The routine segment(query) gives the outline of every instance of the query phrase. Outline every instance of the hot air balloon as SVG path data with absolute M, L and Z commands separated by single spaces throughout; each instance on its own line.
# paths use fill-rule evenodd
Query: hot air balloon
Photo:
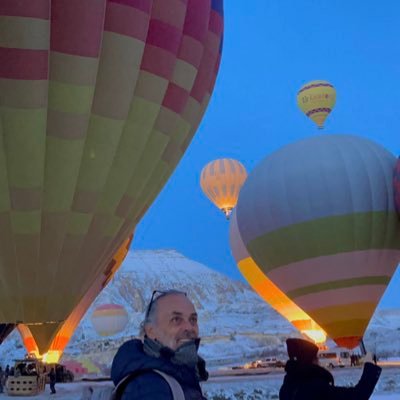
M 236 212 L 234 211 L 231 219 L 229 233 L 231 251 L 240 271 L 249 284 L 260 297 L 276 311 L 295 326 L 300 331 L 316 343 L 321 344 L 326 341 L 326 334 L 312 319 L 289 298 L 269 279 L 266 276 L 250 256 L 241 238 L 237 223 Z
M 222 210 L 228 219 L 233 209 L 236 205 L 240 190 L 247 177 L 247 173 L 244 167 L 239 161 L 232 159 L 218 159 L 207 164 L 203 169 L 201 173 L 200 185 L 205 195 L 221 210 Z
M 286 146 L 264 159 L 251 173 L 241 191 L 237 209 L 237 221 L 241 236 L 249 253 L 264 274 L 326 331 L 327 335 L 339 345 L 352 348 L 358 345 L 373 313 L 393 274 L 400 259 L 400 227 L 395 209 L 392 180 L 396 159 L 391 153 L 372 141 L 351 135 L 328 135 L 309 138 Z
M 127 312 L 123 306 L 116 304 L 105 304 L 95 308 L 91 317 L 91 321 L 97 333 L 101 336 L 111 336 L 116 334 L 124 330 L 129 320 Z
M 18 329 L 28 353 L 29 354 L 35 354 L 38 358 L 40 355 L 37 342 L 41 344 L 43 358 L 45 362 L 52 363 L 57 363 L 61 357 L 75 330 L 84 315 L 103 288 L 108 284 L 122 264 L 128 252 L 133 238 L 133 233 L 125 241 L 104 270 L 103 274 L 97 277 L 96 281 L 92 285 L 83 298 L 66 320 L 52 341 L 51 340 L 54 335 L 47 337 L 46 330 L 41 331 L 42 325 L 37 326 L 35 339 L 27 325 L 19 324 Z M 47 347 L 42 343 L 51 343 Z
M 25 323 L 33 329 L 47 330 L 45 337 L 52 337 L 84 296 L 110 259 L 132 231 L 172 173 L 198 127 L 210 99 L 221 57 L 223 22 L 222 0 L 186 1 L 53 0 L 3 0 L 0 5 L 0 18 L 2 22 L 0 57 L 0 111 L 1 115 L 0 168 L 0 268 L 2 278 L 0 284 L 0 323 Z M 48 347 L 48 343 L 38 344 L 40 352 Z
M 336 99 L 336 92 L 332 84 L 326 81 L 319 80 L 309 82 L 302 86 L 297 95 L 297 104 L 303 113 L 317 124 L 318 128 L 322 129 L 325 121 L 335 105 Z

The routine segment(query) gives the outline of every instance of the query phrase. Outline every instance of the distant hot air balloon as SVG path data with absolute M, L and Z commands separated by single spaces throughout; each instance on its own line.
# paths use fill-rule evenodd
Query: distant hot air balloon
M 322 343 L 326 341 L 326 334 L 312 319 L 289 298 L 269 279 L 266 276 L 250 256 L 241 238 L 237 223 L 236 212 L 234 211 L 231 218 L 229 234 L 231 251 L 240 271 L 249 284 L 260 297 L 276 311 L 295 326 L 300 331 L 311 339 L 316 343 Z
M 133 233 L 130 237 L 125 240 L 123 244 L 106 267 L 101 275 L 98 276 L 95 281 L 80 302 L 69 316 L 55 336 L 50 332 L 51 336 L 49 338 L 45 329 L 46 325 L 40 325 L 36 327 L 34 339 L 31 329 L 22 324 L 18 325 L 18 329 L 28 353 L 36 354 L 38 356 L 42 355 L 45 362 L 54 363 L 58 362 L 82 318 L 101 291 L 109 282 L 122 264 L 128 252 L 133 238 Z M 41 348 L 41 353 L 40 355 L 37 342 Z M 45 343 L 51 343 L 46 346 Z
M 0 114 L 1 118 L 0 173 L 0 323 L 22 323 L 30 325 L 32 332 L 47 330 L 42 337 L 51 338 L 79 303 L 113 255 L 132 231 L 171 175 L 194 135 L 210 100 L 221 57 L 223 26 L 223 0 L 183 1 L 54 0 L 5 0 L 0 2 L 1 36 L 0 59 Z M 43 341 L 40 352 L 49 345 Z
M 396 159 L 392 154 L 377 144 L 364 138 L 347 135 L 329 135 L 309 138 L 286 146 L 267 157 L 253 170 L 242 189 L 236 211 L 239 230 L 244 243 L 251 256 L 266 276 L 323 328 L 337 344 L 350 348 L 357 346 L 364 333 L 372 315 L 394 272 L 400 259 L 400 226 L 395 209 L 392 180 Z
M 124 330 L 129 320 L 127 312 L 123 306 L 115 304 L 105 304 L 95 308 L 91 317 L 91 321 L 97 333 L 101 336 L 111 336 L 116 334 Z
M 317 81 L 312 81 L 302 86 L 297 95 L 297 103 L 302 112 L 316 123 L 319 128 L 323 128 L 325 120 L 334 107 L 336 100 L 336 92 L 332 84 L 326 81 L 316 80 Z
M 223 211 L 227 218 L 228 218 L 233 209 L 236 205 L 240 190 L 247 177 L 247 173 L 243 165 L 237 160 L 224 158 L 215 160 L 207 164 L 203 169 L 201 173 L 200 184 L 204 193 L 219 209 Z

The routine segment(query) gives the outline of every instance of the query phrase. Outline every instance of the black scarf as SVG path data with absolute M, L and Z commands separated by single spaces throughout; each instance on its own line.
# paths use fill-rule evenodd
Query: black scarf
M 195 369 L 198 379 L 203 381 L 208 379 L 208 373 L 206 370 L 206 366 L 205 361 L 197 354 L 200 342 L 200 338 L 194 339 L 187 342 L 174 351 L 156 340 L 153 340 L 145 336 L 143 344 L 143 349 L 146 354 L 152 357 L 159 358 L 163 358 L 168 360 L 172 363 L 179 366 L 185 366 Z

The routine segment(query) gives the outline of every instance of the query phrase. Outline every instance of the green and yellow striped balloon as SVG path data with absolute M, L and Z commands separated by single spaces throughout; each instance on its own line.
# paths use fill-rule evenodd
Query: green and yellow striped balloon
M 341 345 L 352 348 L 358 344 L 380 299 L 384 292 L 400 260 L 400 227 L 394 204 L 392 179 L 396 158 L 379 145 L 364 138 L 347 135 L 329 135 L 310 138 L 288 145 L 267 157 L 253 170 L 242 189 L 237 206 L 237 221 L 241 236 L 249 253 L 265 275 L 327 332 L 328 336 Z

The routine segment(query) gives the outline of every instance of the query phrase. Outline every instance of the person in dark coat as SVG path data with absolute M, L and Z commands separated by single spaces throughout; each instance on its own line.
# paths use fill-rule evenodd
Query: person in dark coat
M 5 374 L 6 380 L 10 374 L 10 369 L 9 365 L 6 365 L 5 372 Z
M 361 378 L 355 387 L 339 387 L 334 385 L 334 379 L 331 373 L 324 368 L 318 365 L 318 357 L 317 359 L 318 347 L 314 344 L 302 339 L 289 339 L 286 341 L 289 358 L 285 367 L 286 374 L 279 395 L 279 400 L 368 400 L 372 394 L 381 372 L 381 368 L 373 364 L 372 361 L 372 356 L 368 356 L 371 360 L 366 360 Z
M 56 374 L 54 368 L 51 368 L 50 372 L 49 373 L 50 386 L 51 394 L 55 394 L 56 392 L 55 388 L 56 380 Z
M 200 340 L 198 334 L 197 314 L 193 304 L 187 297 L 185 293 L 172 290 L 162 292 L 155 291 L 147 308 L 145 318 L 141 326 L 141 334 L 142 340 L 134 339 L 123 344 L 119 349 L 112 363 L 111 377 L 115 385 L 128 375 L 134 376 L 125 387 L 120 398 L 124 400 L 138 399 L 145 400 L 173 400 L 173 396 L 167 381 L 153 370 L 156 369 L 165 373 L 176 379 L 184 392 L 185 400 L 204 400 L 199 382 L 208 378 L 204 360 L 197 353 Z M 155 297 L 158 292 L 159 296 Z
M 3 372 L 1 365 L 0 368 L 0 393 L 3 393 L 3 388 L 5 384 L 5 375 L 4 370 Z

